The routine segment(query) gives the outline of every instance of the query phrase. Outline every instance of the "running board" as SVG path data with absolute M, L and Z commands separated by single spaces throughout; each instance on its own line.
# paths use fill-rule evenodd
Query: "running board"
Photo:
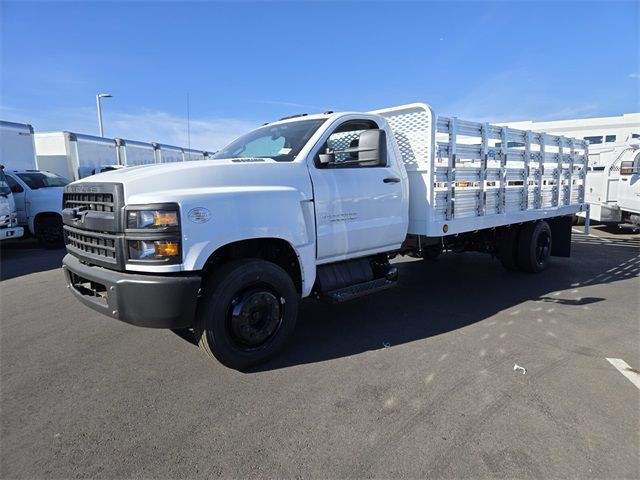
M 323 295 L 325 299 L 332 303 L 340 303 L 394 287 L 397 283 L 397 269 L 391 268 L 389 273 L 384 277 L 334 290 Z
M 630 229 L 634 231 L 634 233 L 640 231 L 640 225 L 632 223 L 620 223 L 622 224 L 618 224 L 618 228 L 621 229 Z

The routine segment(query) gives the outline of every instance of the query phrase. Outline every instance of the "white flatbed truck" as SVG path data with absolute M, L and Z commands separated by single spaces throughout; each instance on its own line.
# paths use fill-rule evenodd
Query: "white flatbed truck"
M 80 180 L 65 187 L 63 217 L 68 252 L 63 261 L 68 289 L 82 302 L 105 315 L 139 326 L 166 328 L 193 328 L 201 347 L 229 367 L 243 369 L 265 361 L 282 349 L 295 327 L 299 299 L 309 296 L 339 302 L 392 287 L 397 282 L 397 270 L 388 261 L 396 255 L 430 258 L 444 251 L 483 251 L 497 256 L 507 268 L 535 272 L 545 269 L 551 255 L 570 256 L 572 215 L 585 209 L 584 186 L 588 151 L 586 141 L 436 116 L 427 104 L 418 103 L 364 113 L 354 112 L 296 116 L 265 125 L 237 139 L 209 160 L 123 169 Z M 524 145 L 512 149 L 510 142 Z

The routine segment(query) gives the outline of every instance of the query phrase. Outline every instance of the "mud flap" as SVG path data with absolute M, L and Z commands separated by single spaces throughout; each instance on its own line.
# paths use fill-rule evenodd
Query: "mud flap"
M 547 221 L 550 227 L 552 235 L 552 246 L 551 255 L 561 257 L 570 257 L 571 245 L 572 223 L 572 216 L 561 216 L 563 217 L 558 217 L 547 219 Z

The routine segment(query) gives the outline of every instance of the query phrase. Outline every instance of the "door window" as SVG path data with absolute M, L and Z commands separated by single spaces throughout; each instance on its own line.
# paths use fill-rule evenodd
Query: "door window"
M 372 168 L 371 165 L 352 163 L 357 160 L 359 155 L 357 151 L 352 151 L 357 149 L 359 145 L 359 139 L 362 132 L 373 129 L 377 129 L 378 125 L 372 121 L 359 120 L 357 121 L 348 121 L 336 128 L 327 140 L 325 145 L 321 150 L 320 154 L 329 151 L 334 152 L 335 162 L 329 165 L 321 165 L 318 158 L 316 158 L 316 165 L 320 168 Z

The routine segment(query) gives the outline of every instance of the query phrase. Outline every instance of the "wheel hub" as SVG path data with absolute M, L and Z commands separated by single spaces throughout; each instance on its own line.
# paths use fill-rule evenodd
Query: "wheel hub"
M 538 237 L 536 244 L 536 259 L 539 264 L 543 263 L 547 260 L 550 255 L 550 238 L 545 232 Z
M 257 347 L 274 335 L 281 323 L 282 315 L 282 306 L 277 297 L 269 291 L 259 290 L 251 290 L 240 295 L 233 300 L 230 316 L 231 331 L 238 342 L 244 346 Z

